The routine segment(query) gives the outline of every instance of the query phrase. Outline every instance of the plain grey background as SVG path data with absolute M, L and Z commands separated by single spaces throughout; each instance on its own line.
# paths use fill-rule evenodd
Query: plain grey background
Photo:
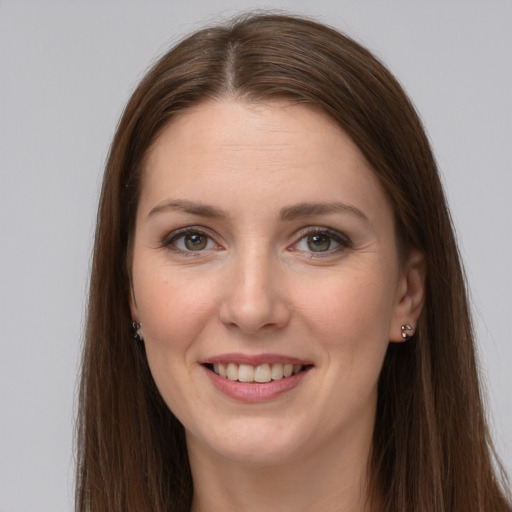
M 58 512 L 72 509 L 74 400 L 94 218 L 103 165 L 113 131 L 126 100 L 150 62 L 180 37 L 203 25 L 250 8 L 272 7 L 310 14 L 349 33 L 380 56 L 404 85 L 423 118 L 442 171 L 471 288 L 482 366 L 488 391 L 491 422 L 498 450 L 510 472 L 512 468 L 512 344 L 508 330 L 512 314 L 512 171 L 512 2 L 508 0 L 338 0 L 254 2 L 221 0 L 153 1 L 54 1 L 0 0 L 0 314 L 0 512 Z

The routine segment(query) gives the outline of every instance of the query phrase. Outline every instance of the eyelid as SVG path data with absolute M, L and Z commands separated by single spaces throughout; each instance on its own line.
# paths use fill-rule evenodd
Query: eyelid
M 216 245 L 215 249 L 222 249 L 222 247 L 211 234 L 208 229 L 198 226 L 188 226 L 171 231 L 163 238 L 161 242 L 162 247 L 176 253 L 183 254 L 189 256 L 198 256 L 203 253 L 213 249 L 205 249 L 197 251 L 185 250 L 173 246 L 176 240 L 186 236 L 188 234 L 198 234 L 206 237 Z
M 335 248 L 322 252 L 306 251 L 309 258 L 319 258 L 332 256 L 340 253 L 352 247 L 352 241 L 348 236 L 341 232 L 328 227 L 316 226 L 308 226 L 297 231 L 295 235 L 296 240 L 288 249 L 294 251 L 299 249 L 294 248 L 306 237 L 317 234 L 326 235 L 340 245 Z
M 289 251 L 298 251 L 307 253 L 309 258 L 319 258 L 332 256 L 340 253 L 352 247 L 352 242 L 348 236 L 337 230 L 323 226 L 307 226 L 297 231 L 294 236 L 295 240 L 288 248 Z M 160 243 L 162 247 L 176 253 L 188 256 L 198 256 L 212 250 L 211 248 L 197 251 L 187 250 L 180 249 L 173 245 L 175 241 L 189 234 L 199 234 L 205 236 L 215 244 L 214 250 L 223 249 L 222 245 L 218 243 L 215 236 L 211 234 L 210 230 L 201 226 L 193 225 L 183 227 L 172 231 L 165 236 Z M 337 243 L 338 247 L 323 252 L 307 251 L 295 248 L 304 238 L 316 234 L 325 235 L 329 237 Z

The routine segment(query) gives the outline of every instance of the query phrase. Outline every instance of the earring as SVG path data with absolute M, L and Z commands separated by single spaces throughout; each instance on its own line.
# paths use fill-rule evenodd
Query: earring
M 405 324 L 401 326 L 401 335 L 404 340 L 404 341 L 408 341 L 412 336 L 414 333 L 412 328 L 411 325 L 407 324 Z M 406 332 L 409 331 L 411 332 Z
M 140 323 L 133 321 L 132 323 L 132 327 L 133 335 L 134 339 L 140 342 L 142 342 L 144 339 L 143 335 L 139 332 L 142 326 Z

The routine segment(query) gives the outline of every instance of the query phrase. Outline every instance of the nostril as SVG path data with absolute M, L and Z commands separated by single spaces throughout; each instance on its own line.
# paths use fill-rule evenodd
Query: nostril
M 251 334 L 255 334 L 263 332 L 267 332 L 285 327 L 288 323 L 291 315 L 291 310 L 284 304 L 276 301 L 270 304 L 244 304 L 225 304 L 220 311 L 220 319 L 225 326 L 230 329 L 239 329 L 244 332 Z

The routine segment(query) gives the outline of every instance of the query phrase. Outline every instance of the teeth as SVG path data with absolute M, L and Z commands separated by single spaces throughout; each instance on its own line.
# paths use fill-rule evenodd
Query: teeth
M 238 378 L 238 365 L 237 365 L 233 363 L 229 363 L 227 367 L 227 378 L 234 381 L 239 379 Z
M 271 376 L 272 380 L 277 380 L 282 379 L 284 375 L 283 372 L 283 364 L 279 363 L 276 363 L 272 365 L 271 372 Z
M 214 363 L 213 370 L 216 374 L 233 381 L 238 381 L 248 383 L 252 382 L 261 383 L 266 383 L 274 380 L 278 380 L 295 375 L 304 369 L 304 365 L 287 363 L 262 364 L 257 366 L 245 364 L 227 363 Z
M 241 382 L 252 382 L 254 379 L 254 367 L 250 365 L 242 364 L 240 366 L 239 364 L 238 375 L 238 380 Z
M 257 366 L 254 371 L 254 381 L 259 383 L 263 383 L 270 382 L 272 379 L 270 367 L 268 364 L 264 364 Z

